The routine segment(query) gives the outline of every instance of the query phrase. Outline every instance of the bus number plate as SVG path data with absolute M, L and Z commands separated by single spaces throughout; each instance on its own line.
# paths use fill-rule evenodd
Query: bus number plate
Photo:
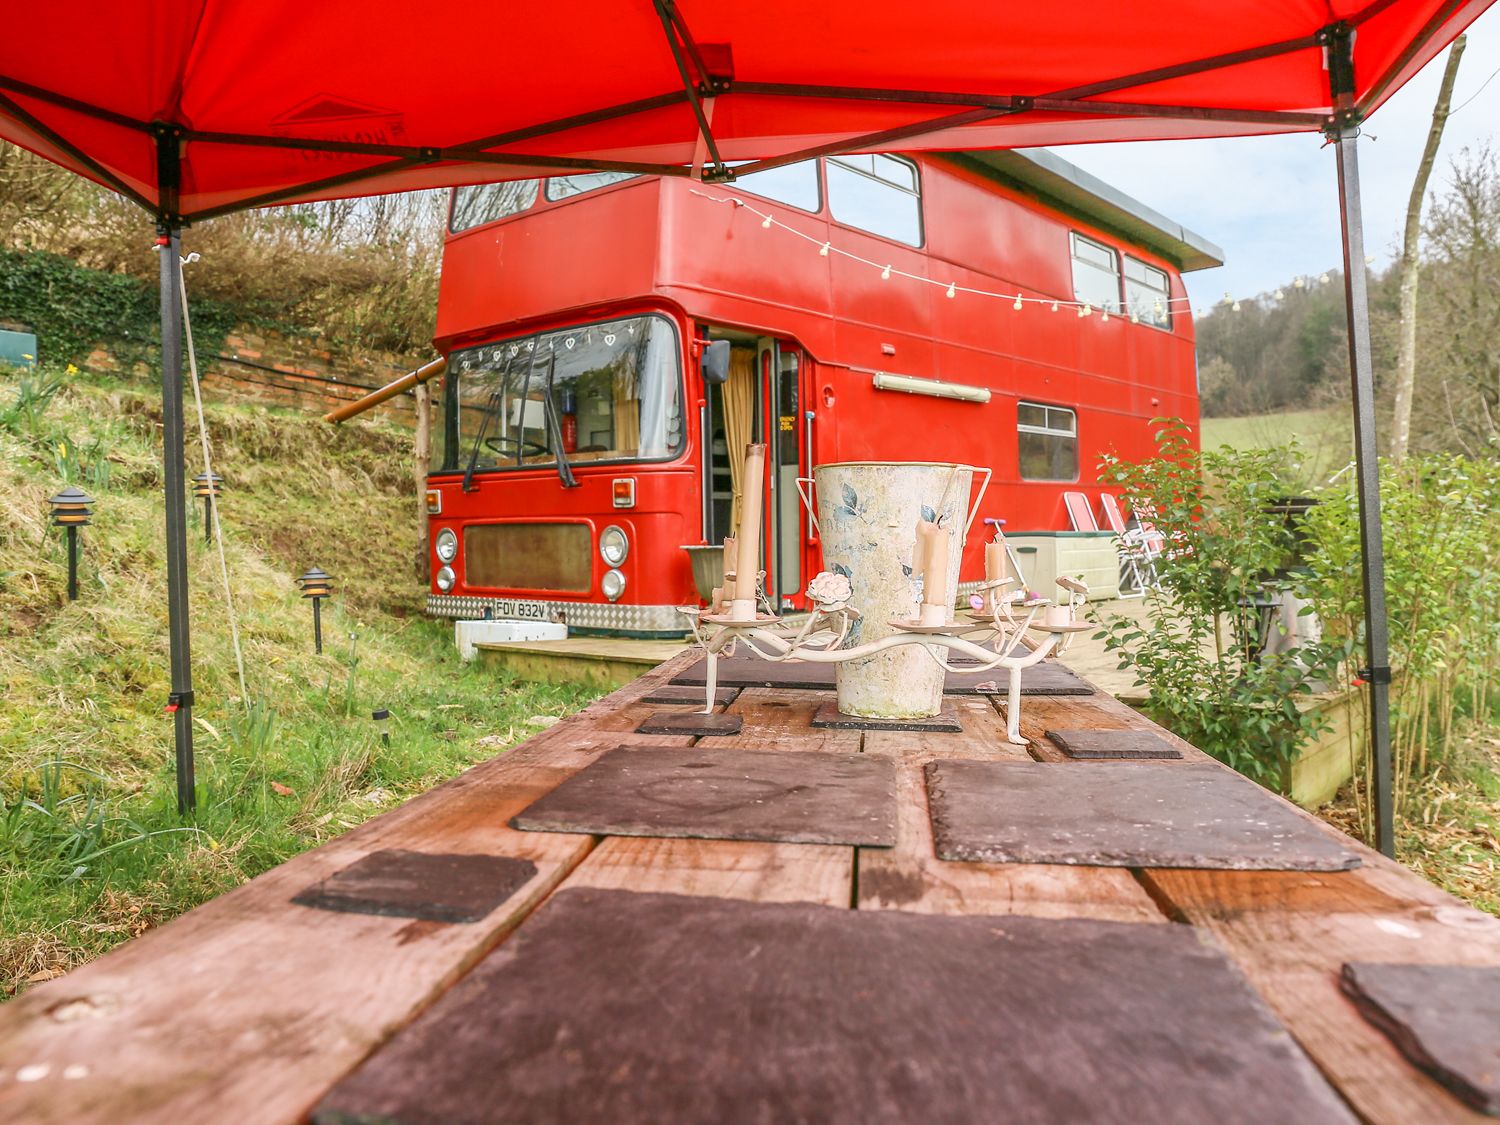
M 539 621 L 547 622 L 552 620 L 550 607 L 543 602 L 512 599 L 495 599 L 491 604 L 492 615 L 496 619 Z

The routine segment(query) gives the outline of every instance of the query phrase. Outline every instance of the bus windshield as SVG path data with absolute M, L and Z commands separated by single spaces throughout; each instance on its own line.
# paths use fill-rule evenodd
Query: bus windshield
M 682 386 L 676 330 L 667 319 L 649 314 L 521 337 L 454 352 L 450 357 L 444 395 L 444 469 L 486 471 L 560 464 L 578 465 L 601 461 L 662 460 L 677 455 L 683 443 Z

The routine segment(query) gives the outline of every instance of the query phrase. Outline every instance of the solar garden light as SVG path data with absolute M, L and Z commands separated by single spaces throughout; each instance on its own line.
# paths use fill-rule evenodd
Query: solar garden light
M 313 567 L 297 579 L 302 597 L 310 599 L 312 603 L 315 644 L 315 652 L 322 654 L 322 642 L 320 604 L 322 599 L 331 595 L 332 589 L 330 576 L 317 567 Z
M 91 506 L 95 501 L 80 489 L 70 486 L 49 500 L 52 510 L 52 522 L 54 526 L 64 527 L 67 533 L 68 555 L 68 601 L 76 600 L 78 595 L 77 565 L 78 559 L 77 528 L 89 525 L 92 512 Z
M 390 710 L 382 708 L 372 711 L 372 720 L 379 724 L 381 742 L 383 746 L 388 747 L 390 744 L 389 734 L 386 724 L 390 717 Z
M 211 543 L 213 526 L 212 513 L 214 499 L 219 493 L 224 478 L 216 473 L 204 472 L 193 477 L 193 488 L 194 496 L 203 499 L 204 506 L 205 543 Z

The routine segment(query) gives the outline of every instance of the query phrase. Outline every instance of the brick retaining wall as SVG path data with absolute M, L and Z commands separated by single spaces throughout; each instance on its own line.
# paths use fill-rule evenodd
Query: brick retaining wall
M 334 350 L 315 338 L 288 336 L 273 332 L 241 328 L 227 335 L 219 354 L 198 356 L 204 388 L 322 414 L 388 383 L 433 358 L 432 353 L 407 356 L 349 348 Z M 411 425 L 414 421 L 414 399 L 409 393 L 389 400 L 375 409 L 388 419 Z M 85 367 L 104 371 L 124 371 L 126 364 L 109 345 L 101 345 L 85 360 Z M 130 364 L 130 373 L 146 377 L 152 373 L 144 362 Z

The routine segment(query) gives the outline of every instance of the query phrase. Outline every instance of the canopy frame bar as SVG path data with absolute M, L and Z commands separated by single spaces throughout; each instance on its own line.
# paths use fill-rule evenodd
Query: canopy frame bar
M 1391 84 L 1442 27 L 1469 0 L 1449 0 L 1441 9 L 1432 16 L 1398 58 L 1379 78 L 1359 104 L 1358 110 L 1361 118 L 1379 101 Z
M 704 180 L 726 180 L 731 178 L 712 130 L 699 88 L 691 74 L 685 53 L 690 54 L 694 66 L 711 96 L 719 91 L 706 72 L 701 56 L 682 16 L 671 0 L 652 0 L 683 85 L 683 89 L 697 123 L 699 132 L 713 164 L 712 174 L 705 171 Z
M 77 161 L 107 185 L 149 212 L 154 208 L 147 198 L 97 161 L 5 94 L 0 93 L 0 107 L 13 115 L 32 131 Z
M 1366 661 L 1358 676 L 1368 685 L 1368 738 L 1371 749 L 1371 788 L 1375 812 L 1377 848 L 1386 856 L 1395 857 L 1392 765 L 1389 720 L 1389 664 L 1384 555 L 1370 326 L 1357 147 L 1359 115 L 1354 106 L 1353 26 L 1339 24 L 1329 31 L 1329 86 L 1336 113 L 1326 135 L 1335 148 L 1339 194 L 1356 462 L 1356 484 L 1360 522 Z
M 1029 99 L 1017 99 L 1014 108 L 1000 109 L 986 107 L 922 120 L 911 124 L 850 138 L 845 138 L 825 144 L 737 166 L 727 178 L 731 180 L 743 176 L 830 154 L 867 151 L 892 142 L 994 118 L 1025 112 L 1029 109 Z

